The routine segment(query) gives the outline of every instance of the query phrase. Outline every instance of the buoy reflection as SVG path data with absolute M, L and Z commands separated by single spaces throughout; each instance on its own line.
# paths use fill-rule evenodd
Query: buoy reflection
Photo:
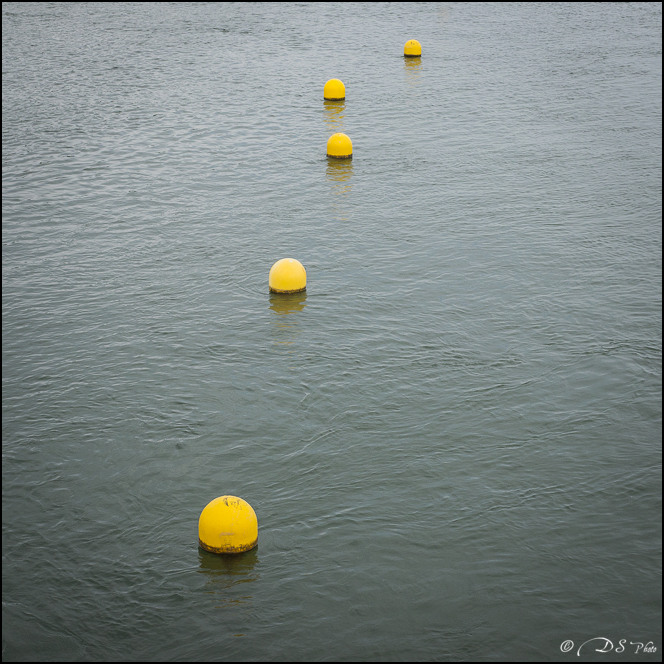
M 422 68 L 422 59 L 418 57 L 413 58 L 405 57 L 404 60 L 404 69 L 406 73 L 407 81 L 409 85 L 415 85 L 420 83 L 420 79 Z
M 206 576 L 206 591 L 218 597 L 222 606 L 247 603 L 253 597 L 248 593 L 252 589 L 247 585 L 258 579 L 259 575 L 255 569 L 258 559 L 257 548 L 240 554 L 217 554 L 206 551 L 199 546 L 199 572 Z
M 341 132 L 343 128 L 343 123 L 345 108 L 345 101 L 343 100 L 336 101 L 324 100 L 325 120 L 328 129 L 333 133 Z
M 349 217 L 349 207 L 347 198 L 352 190 L 352 184 L 351 179 L 353 171 L 353 167 L 352 160 L 339 160 L 328 158 L 326 177 L 331 184 L 332 204 L 335 218 L 340 221 L 348 221 Z
M 291 314 L 303 310 L 306 305 L 306 291 L 303 291 L 295 293 L 270 293 L 270 309 L 278 315 Z
M 275 314 L 272 318 L 275 329 L 275 336 L 274 343 L 281 346 L 290 346 L 300 333 L 297 329 L 298 323 L 298 313 L 302 311 L 306 305 L 306 291 L 302 291 L 295 293 L 270 293 L 269 300 L 270 303 L 269 308 Z
M 328 159 L 326 174 L 329 181 L 336 183 L 346 183 L 350 181 L 353 171 L 353 167 L 352 160 L 341 160 L 330 158 Z M 340 191 L 336 193 L 344 193 Z

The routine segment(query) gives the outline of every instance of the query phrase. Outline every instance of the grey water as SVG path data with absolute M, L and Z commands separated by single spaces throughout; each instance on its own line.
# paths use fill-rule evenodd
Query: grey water
M 662 44 L 661 3 L 6 3 L 2 4 L 2 643 L 3 661 L 662 661 L 661 624 Z M 198 549 L 198 516 L 209 501 L 226 493 L 246 499 L 258 515 L 258 548 L 226 558 Z M 307 271 L 307 291 L 293 296 L 269 295 L 268 269 L 284 256 L 298 259 Z M 339 130 L 353 140 L 352 161 L 327 160 L 325 142 Z M 346 101 L 325 104 L 322 87 L 332 77 L 345 82 Z M 403 44 L 411 38 L 422 43 L 422 58 L 404 59 Z

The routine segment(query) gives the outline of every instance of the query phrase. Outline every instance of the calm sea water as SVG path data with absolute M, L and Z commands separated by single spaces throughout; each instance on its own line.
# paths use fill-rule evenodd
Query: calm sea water
M 3 214 L 2 297 L 3 661 L 661 661 L 661 252 L 661 3 L 14 3 L 2 3 Z M 259 516 L 259 547 L 229 559 L 198 550 L 198 516 L 208 501 L 228 493 L 247 500 Z M 268 294 L 268 269 L 283 256 L 297 258 L 307 269 L 307 292 L 286 298 Z M 325 142 L 337 130 L 353 141 L 352 162 L 328 162 Z M 323 85 L 337 77 L 346 85 L 346 102 L 323 103 Z M 414 37 L 423 45 L 421 60 L 403 59 L 403 44 Z

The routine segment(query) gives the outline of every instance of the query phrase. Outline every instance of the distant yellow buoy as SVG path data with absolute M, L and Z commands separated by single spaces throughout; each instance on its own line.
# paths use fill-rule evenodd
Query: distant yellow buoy
M 411 39 L 405 43 L 404 48 L 404 57 L 417 57 L 421 56 L 422 51 L 421 44 L 417 40 Z
M 352 143 L 350 138 L 344 133 L 335 133 L 328 139 L 327 146 L 327 156 L 342 159 L 347 159 L 352 158 Z
M 258 530 L 257 517 L 252 507 L 243 499 L 229 495 L 225 495 L 212 500 L 203 510 L 199 518 L 199 544 L 201 548 L 214 553 L 225 554 L 229 553 L 233 554 L 245 552 L 257 546 Z
M 304 267 L 298 260 L 291 258 L 283 258 L 275 263 L 270 270 L 269 275 L 269 291 L 275 293 L 296 293 L 305 290 L 306 286 L 306 272 Z
M 330 79 L 325 83 L 324 90 L 324 100 L 336 101 L 345 99 L 345 87 L 343 82 L 338 79 Z

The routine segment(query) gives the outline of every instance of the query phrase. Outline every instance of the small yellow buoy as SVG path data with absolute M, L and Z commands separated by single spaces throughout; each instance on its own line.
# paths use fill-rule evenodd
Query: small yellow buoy
M 352 143 L 350 138 L 344 133 L 335 133 L 328 139 L 327 146 L 327 156 L 342 159 L 347 159 L 352 158 Z
M 269 288 L 270 292 L 279 293 L 296 293 L 305 290 L 306 286 L 306 273 L 305 269 L 301 263 L 295 259 L 291 258 L 283 258 L 275 263 L 270 270 L 269 275 Z
M 229 495 L 224 495 L 213 500 L 204 508 L 199 518 L 199 543 L 200 547 L 210 552 L 223 554 L 232 553 L 241 553 L 249 550 L 257 546 L 258 530 L 257 517 L 252 507 L 243 499 Z
M 417 40 L 411 39 L 405 43 L 404 48 L 404 57 L 417 57 L 421 56 L 422 51 L 421 44 Z
M 336 101 L 345 99 L 345 87 L 343 82 L 338 79 L 330 79 L 325 83 L 324 90 L 324 100 Z

